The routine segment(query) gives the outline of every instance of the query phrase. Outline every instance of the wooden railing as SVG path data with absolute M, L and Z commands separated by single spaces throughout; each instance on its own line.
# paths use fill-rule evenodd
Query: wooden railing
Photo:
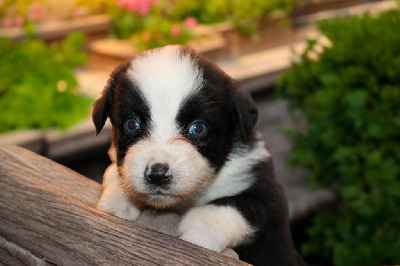
M 137 223 L 121 219 L 97 210 L 96 205 L 101 193 L 101 185 L 80 175 L 75 172 L 52 161 L 22 148 L 0 141 L 0 264 L 11 265 L 152 265 L 246 265 L 242 262 L 183 241 L 178 238 L 155 231 Z

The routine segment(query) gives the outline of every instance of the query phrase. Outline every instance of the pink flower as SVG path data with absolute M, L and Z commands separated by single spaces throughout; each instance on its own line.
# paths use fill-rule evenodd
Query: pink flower
M 139 3 L 139 8 L 138 10 L 139 14 L 143 16 L 148 14 L 150 12 L 151 6 L 156 4 L 157 1 L 155 0 L 137 0 Z
M 198 23 L 196 19 L 196 18 L 193 17 L 189 17 L 185 19 L 185 23 L 184 21 L 186 27 L 190 28 L 196 26 Z
M 21 16 L 17 16 L 14 22 L 16 26 L 21 26 L 23 25 L 25 21 L 23 17 Z
M 156 4 L 157 0 L 117 0 L 116 4 L 118 8 L 125 9 L 129 11 L 136 11 L 141 15 L 146 15 L 150 12 L 151 6 L 152 5 Z
M 171 31 L 172 35 L 176 37 L 180 35 L 181 33 L 181 29 L 180 25 L 176 24 L 173 24 L 171 28 Z
M 140 4 L 139 5 L 138 1 L 132 0 L 130 1 L 128 1 L 125 7 L 126 7 L 127 10 L 131 11 L 136 10 L 138 9 Z
M 150 11 L 150 5 L 141 5 L 138 10 L 139 14 L 143 16 L 148 14 Z

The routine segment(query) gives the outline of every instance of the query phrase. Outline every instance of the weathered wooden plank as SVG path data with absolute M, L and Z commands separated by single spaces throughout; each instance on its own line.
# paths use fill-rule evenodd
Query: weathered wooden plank
M 192 265 L 245 265 L 239 261 L 183 241 L 177 238 L 154 231 L 135 223 L 112 216 L 97 210 L 95 205 L 100 195 L 101 189 L 100 185 L 54 162 L 21 148 L 0 141 L 0 236 L 6 240 L 28 251 L 34 256 L 48 263 L 60 265 Z
M 8 241 L 1 237 L 0 238 L 0 265 L 10 265 L 14 266 L 21 265 L 30 265 L 45 266 L 47 262 L 35 256 L 27 250 L 20 247 Z

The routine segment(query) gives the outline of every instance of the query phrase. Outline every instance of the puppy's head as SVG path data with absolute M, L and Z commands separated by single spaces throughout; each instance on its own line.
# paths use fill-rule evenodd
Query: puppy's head
M 140 54 L 114 71 L 102 95 L 93 105 L 93 120 L 98 134 L 109 117 L 113 127 L 113 139 L 116 150 L 117 163 L 122 184 L 126 192 L 143 203 L 158 208 L 169 207 L 195 195 L 209 184 L 224 164 L 235 142 L 244 141 L 256 123 L 258 111 L 248 93 L 240 90 L 235 82 L 218 67 L 191 49 L 178 46 L 167 46 Z

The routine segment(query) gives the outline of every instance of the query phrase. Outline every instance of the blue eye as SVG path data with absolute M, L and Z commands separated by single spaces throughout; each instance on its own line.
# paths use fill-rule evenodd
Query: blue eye
M 135 119 L 130 119 L 126 121 L 125 126 L 126 131 L 131 133 L 134 132 L 135 132 L 141 129 L 139 121 Z
M 189 134 L 195 136 L 199 137 L 204 135 L 206 133 L 207 129 L 206 125 L 202 123 L 197 122 L 193 124 L 192 124 L 189 129 Z

